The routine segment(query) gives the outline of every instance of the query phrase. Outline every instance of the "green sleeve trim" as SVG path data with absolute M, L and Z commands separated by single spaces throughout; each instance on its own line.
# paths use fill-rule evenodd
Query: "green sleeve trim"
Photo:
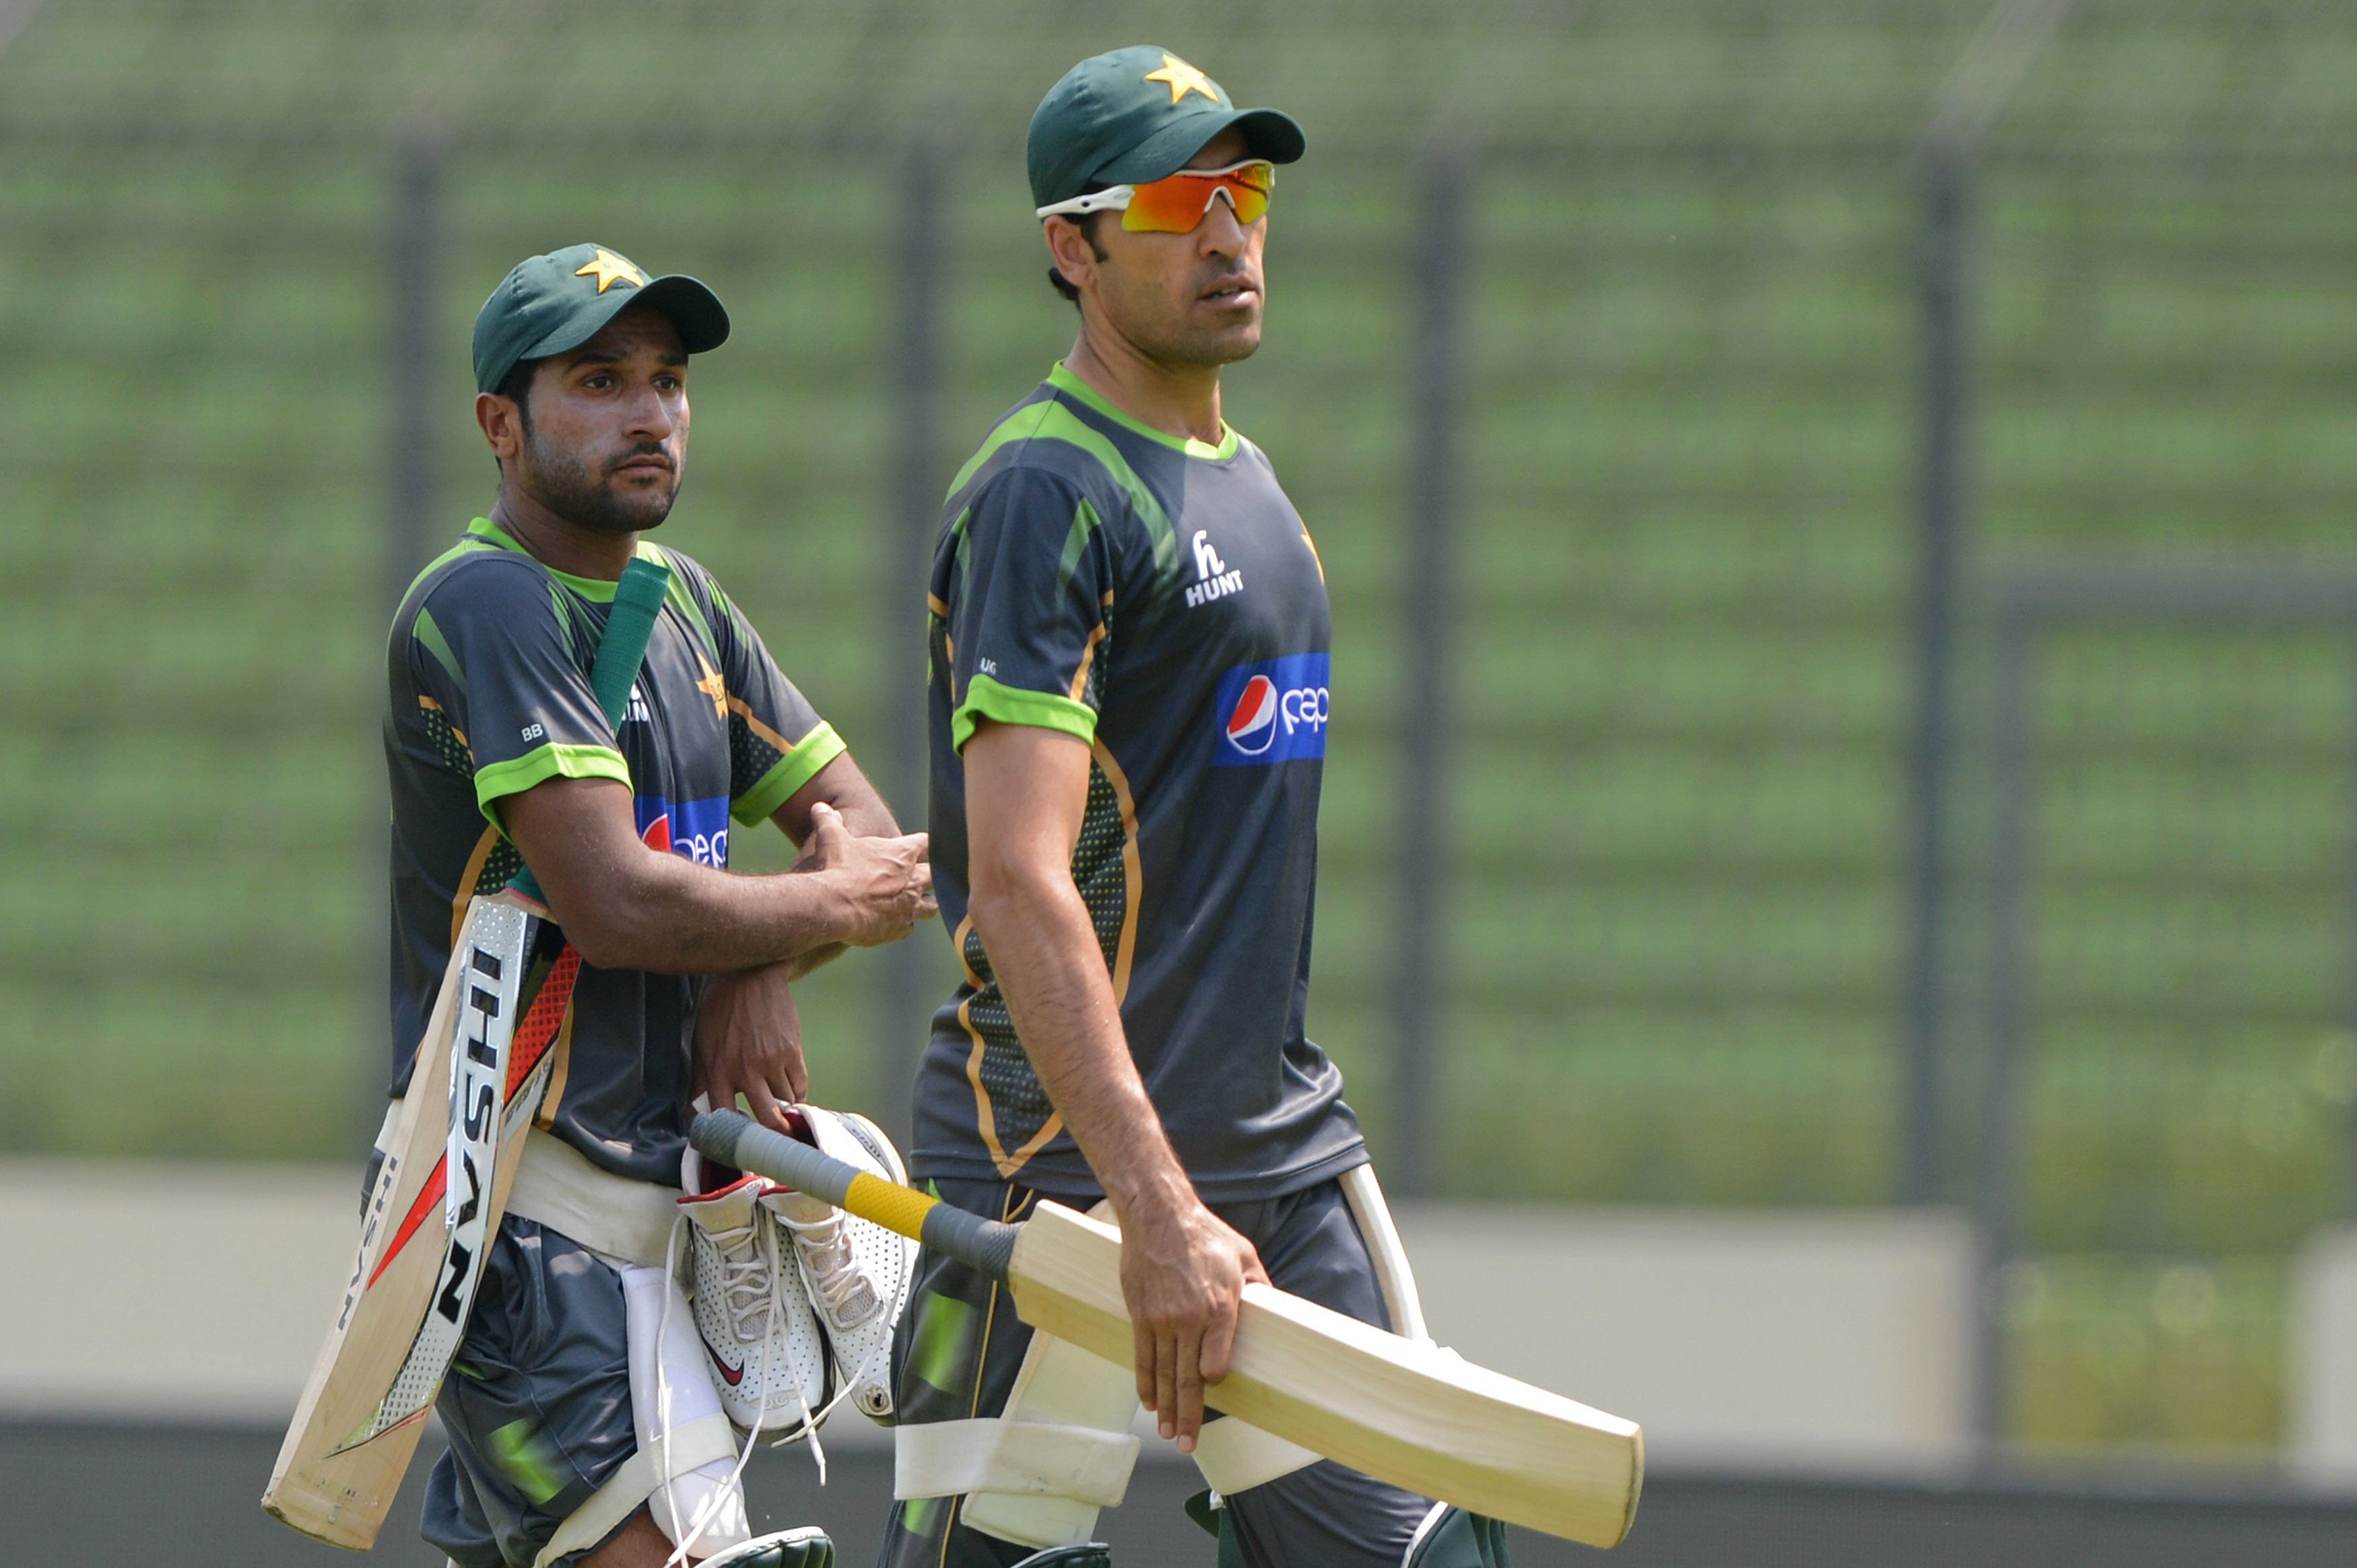
M 495 828 L 504 829 L 491 808 L 497 800 L 524 791 L 553 777 L 577 779 L 611 778 L 630 789 L 631 781 L 627 762 L 620 753 L 608 746 L 549 743 L 521 757 L 479 769 L 474 779 L 479 809 Z
M 964 701 L 952 715 L 952 748 L 961 752 L 982 719 L 1056 730 L 1071 735 L 1086 743 L 1092 743 L 1098 714 L 1085 704 L 1062 695 L 1008 687 L 986 675 L 975 675 L 969 684 Z
M 738 822 L 749 825 L 769 818 L 832 760 L 846 752 L 846 745 L 829 724 L 823 721 L 805 736 L 743 796 L 732 802 L 731 814 Z

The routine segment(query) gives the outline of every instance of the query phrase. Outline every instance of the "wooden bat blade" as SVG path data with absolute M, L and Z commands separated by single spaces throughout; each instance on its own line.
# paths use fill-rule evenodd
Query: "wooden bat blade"
M 338 1313 L 317 1356 L 261 1502 L 265 1511 L 296 1530 L 334 1545 L 364 1552 L 372 1546 L 422 1433 L 422 1420 L 383 1434 L 363 1450 L 344 1456 L 331 1454 L 340 1438 L 358 1429 L 377 1408 L 420 1324 L 440 1261 L 435 1247 L 415 1244 L 414 1230 L 441 1227 L 431 1181 L 442 1173 L 437 1155 L 447 1106 L 429 1087 L 447 1079 L 456 1004 L 466 956 L 464 941 L 455 947 L 412 1070 L 412 1083 L 366 1203 L 355 1260 Z M 418 1218 L 408 1246 L 392 1249 L 395 1232 L 412 1216 Z
M 1632 1523 L 1644 1469 L 1641 1432 L 1637 1424 L 1466 1362 L 1448 1349 L 1405 1339 L 1270 1287 L 1247 1285 L 1229 1375 L 1206 1392 L 1218 1410 L 1384 1481 L 1480 1514 L 1595 1546 L 1617 1545 Z M 1133 1360 L 1133 1334 L 1121 1290 L 1119 1232 L 1057 1204 L 1042 1200 L 1021 1228 L 1008 1273 L 1017 1314 L 1027 1323 L 1126 1367 Z
M 533 963 L 544 929 L 533 911 L 505 895 L 474 900 L 445 975 L 383 1161 L 368 1197 L 353 1268 L 263 1496 L 264 1510 L 307 1535 L 355 1551 L 371 1547 L 408 1468 L 436 1390 L 458 1339 L 517 1166 L 511 1153 L 545 1081 L 545 1036 L 554 1036 L 578 961 L 567 950 L 553 962 Z M 454 1053 L 477 1053 L 465 1077 L 484 1127 L 472 1140 L 453 1138 Z M 504 1079 L 511 1067 L 520 1069 L 503 1095 L 487 1088 L 486 1079 Z M 513 1050 L 537 1041 L 542 1053 L 528 1063 Z

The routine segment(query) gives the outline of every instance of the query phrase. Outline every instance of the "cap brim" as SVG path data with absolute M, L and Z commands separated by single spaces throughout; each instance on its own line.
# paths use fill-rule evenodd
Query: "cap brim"
M 1143 183 L 1165 177 L 1186 166 L 1211 140 L 1232 126 L 1244 133 L 1248 154 L 1282 165 L 1298 160 L 1306 149 L 1306 137 L 1292 117 L 1272 108 L 1227 110 L 1208 108 L 1203 113 L 1169 124 L 1093 172 L 1090 179 L 1107 185 Z
M 669 316 L 682 337 L 683 349 L 691 354 L 705 353 L 723 345 L 731 334 L 730 317 L 715 293 L 699 280 L 686 274 L 669 274 L 653 279 L 638 295 Z
M 669 274 L 653 279 L 642 287 L 609 291 L 519 355 L 517 362 L 543 359 L 567 352 L 591 340 L 617 314 L 635 304 L 644 303 L 662 313 L 673 323 L 685 351 L 693 356 L 720 347 L 729 337 L 731 324 L 727 313 L 715 293 L 699 280 L 684 274 Z

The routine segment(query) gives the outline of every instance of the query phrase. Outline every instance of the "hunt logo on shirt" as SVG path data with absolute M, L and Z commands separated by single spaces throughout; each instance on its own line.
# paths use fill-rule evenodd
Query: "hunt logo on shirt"
M 1221 726 L 1212 765 L 1219 767 L 1246 767 L 1323 757 L 1329 705 L 1329 656 L 1323 652 L 1292 655 L 1232 668 L 1220 679 L 1213 707 Z
M 681 855 L 701 865 L 726 869 L 728 855 L 729 801 L 725 796 L 674 804 L 660 798 L 639 796 L 633 803 L 640 838 L 651 848 Z
M 1243 591 L 1242 570 L 1228 568 L 1208 539 L 1208 531 L 1198 530 L 1193 535 L 1192 547 L 1199 575 L 1199 581 L 1184 589 L 1184 603 L 1189 608 Z

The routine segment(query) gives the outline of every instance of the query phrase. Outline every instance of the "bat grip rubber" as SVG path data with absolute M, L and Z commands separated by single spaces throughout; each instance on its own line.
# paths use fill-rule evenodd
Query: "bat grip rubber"
M 810 1145 L 759 1124 L 734 1109 L 704 1112 L 693 1119 L 688 1140 L 705 1156 L 730 1167 L 766 1176 L 912 1239 L 996 1280 L 1006 1281 L 1020 1227 L 973 1215 L 917 1190 L 891 1184 Z

